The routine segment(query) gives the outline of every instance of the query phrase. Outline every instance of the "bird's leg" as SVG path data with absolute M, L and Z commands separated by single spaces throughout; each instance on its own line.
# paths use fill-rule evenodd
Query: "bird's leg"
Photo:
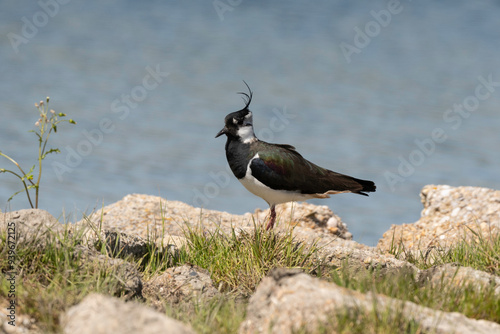
M 275 207 L 275 205 L 272 205 L 270 209 L 271 210 L 270 214 L 270 218 L 268 223 L 266 227 L 266 230 L 272 229 L 274 225 L 276 216 Z

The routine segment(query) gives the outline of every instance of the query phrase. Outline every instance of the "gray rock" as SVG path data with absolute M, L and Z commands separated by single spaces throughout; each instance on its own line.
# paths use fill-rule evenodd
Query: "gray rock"
M 95 249 L 100 252 L 105 251 L 109 257 L 117 257 L 126 259 L 131 256 L 134 260 L 140 260 L 147 256 L 152 255 L 153 251 L 157 255 L 161 253 L 163 258 L 168 262 L 168 265 L 172 265 L 179 255 L 179 249 L 185 245 L 184 237 L 172 236 L 167 235 L 162 239 L 157 238 L 154 242 L 147 240 L 142 237 L 135 234 L 130 234 L 119 231 L 117 228 L 103 229 L 102 226 L 96 226 L 87 219 L 71 226 L 72 232 L 81 236 L 81 244 L 87 245 L 88 248 Z
M 452 219 L 456 219 L 463 220 L 467 222 L 471 221 L 491 223 L 496 224 L 500 223 L 500 191 L 486 188 L 476 187 L 455 187 L 444 185 L 428 185 L 423 188 L 420 195 L 424 208 L 422 212 L 422 217 L 435 215 L 446 216 Z
M 500 277 L 468 267 L 459 267 L 452 264 L 445 264 L 443 265 L 434 267 L 420 272 L 418 279 L 419 284 L 424 285 L 440 286 L 444 285 L 459 288 L 466 285 L 472 286 L 479 291 L 483 290 L 486 288 L 493 288 L 495 294 L 500 297 Z
M 131 263 L 121 259 L 111 258 L 100 253 L 94 250 L 81 245 L 76 245 L 73 256 L 83 262 L 83 264 L 97 262 L 108 270 L 113 272 L 119 280 L 119 284 L 115 293 L 119 295 L 124 294 L 127 298 L 142 297 L 142 285 L 141 276 L 136 267 Z
M 211 298 L 220 295 L 219 291 L 214 286 L 208 271 L 193 265 L 186 264 L 182 266 L 170 268 L 164 272 L 156 276 L 144 283 L 143 295 L 152 302 L 155 307 L 162 310 L 164 302 L 173 303 L 178 303 L 184 301 L 192 301 L 193 298 L 198 301 L 202 298 Z
M 422 190 L 420 196 L 424 206 L 419 221 L 412 224 L 392 225 L 389 231 L 385 232 L 377 247 L 381 252 L 387 252 L 394 246 L 404 249 L 403 255 L 407 254 L 418 257 L 423 255 L 431 259 L 430 253 L 440 249 L 446 249 L 462 240 L 469 241 L 473 239 L 477 240 L 477 233 L 487 239 L 500 233 L 500 191 L 477 187 L 453 187 L 445 185 L 427 185 Z
M 359 249 L 337 245 L 328 245 L 321 248 L 319 251 L 320 256 L 325 258 L 327 264 L 337 267 L 346 266 L 352 274 L 368 273 L 368 270 L 375 269 L 380 276 L 397 275 L 407 275 L 416 277 L 419 272 L 418 268 L 412 264 L 406 261 L 396 259 L 393 255 L 382 255 L 373 248 L 369 248 Z
M 323 233 L 343 239 L 350 240 L 352 239 L 352 235 L 348 230 L 346 224 L 342 222 L 341 218 L 330 210 L 328 206 L 322 205 L 316 205 L 305 202 L 290 202 L 277 205 L 276 210 L 278 214 L 279 221 L 295 227 L 299 227 L 299 229 L 309 229 L 313 230 L 317 233 Z M 257 209 L 254 214 L 257 219 L 264 221 L 270 214 L 270 209 L 261 210 Z
M 1 213 L 0 214 L 1 229 L 7 229 L 7 224 L 12 222 L 15 223 L 16 241 L 18 245 L 22 243 L 32 243 L 34 247 L 44 247 L 48 241 L 47 238 L 52 235 L 49 232 L 54 231 L 60 232 L 64 230 L 64 225 L 59 222 L 58 220 L 45 210 L 37 209 L 25 209 L 11 212 Z
M 15 327 L 8 323 L 12 321 L 4 312 L 0 312 L 0 334 L 41 334 L 44 332 L 38 328 L 36 324 L 36 320 L 30 316 L 25 314 L 16 314 Z M 4 309 L 4 305 L 0 297 L 0 304 L 2 305 L 2 309 Z
M 420 306 L 411 302 L 400 301 L 382 295 L 366 294 L 346 289 L 310 276 L 306 274 L 282 270 L 273 272 L 263 280 L 250 300 L 247 312 L 247 317 L 240 327 L 239 333 L 292 333 L 299 330 L 305 330 L 311 332 L 317 331 L 320 327 L 332 322 L 335 312 L 373 312 L 376 306 L 379 311 L 395 307 L 394 313 L 417 322 L 424 332 L 474 334 L 482 333 L 487 334 L 500 333 L 500 325 L 492 322 L 470 319 L 461 314 L 444 312 Z
M 121 200 L 106 207 L 87 218 L 77 223 L 78 226 L 90 223 L 100 227 L 104 230 L 117 231 L 146 238 L 160 242 L 167 236 L 176 238 L 184 236 L 188 228 L 198 231 L 220 232 L 230 234 L 233 228 L 238 229 L 250 230 L 256 226 L 264 226 L 268 210 L 258 210 L 253 214 L 235 215 L 225 212 L 196 208 L 178 201 L 168 201 L 162 198 L 155 196 L 136 194 L 126 196 Z M 353 237 L 347 230 L 347 226 L 327 206 L 319 206 L 307 203 L 289 203 L 281 205 L 277 208 L 278 216 L 278 222 L 275 229 L 280 231 L 294 228 L 293 233 L 299 240 L 321 239 L 326 242 L 331 243 L 342 242 L 344 238 L 349 239 Z
M 120 299 L 96 294 L 92 294 L 84 298 L 81 303 L 72 307 L 61 317 L 61 321 L 64 333 L 73 334 L 106 334 L 110 333 L 133 334 L 137 333 L 148 334 L 192 334 L 196 333 L 189 326 L 168 317 L 146 306 L 133 302 L 125 302 Z
M 156 196 L 137 194 L 131 194 L 126 196 L 121 200 L 106 206 L 84 220 L 77 223 L 77 225 L 91 223 L 95 226 L 100 226 L 105 230 L 114 230 L 133 235 L 137 235 L 143 238 L 148 238 L 148 234 L 151 239 L 162 238 L 166 235 L 183 236 L 186 226 L 197 227 L 202 223 L 203 227 L 220 227 L 229 231 L 231 225 L 234 221 L 234 215 L 224 212 L 196 208 L 180 201 L 169 201 L 163 198 Z M 244 217 L 239 216 L 239 221 Z

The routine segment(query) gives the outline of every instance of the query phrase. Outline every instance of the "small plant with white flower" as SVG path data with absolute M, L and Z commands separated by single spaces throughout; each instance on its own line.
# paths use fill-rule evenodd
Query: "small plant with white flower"
M 29 131 L 35 133 L 38 139 L 38 174 L 35 181 L 34 172 L 37 164 L 34 164 L 27 173 L 23 169 L 14 159 L 0 151 L 0 157 L 4 157 L 15 165 L 19 171 L 0 168 L 0 173 L 10 173 L 19 179 L 23 185 L 23 189 L 16 192 L 8 199 L 9 202 L 12 198 L 20 193 L 25 192 L 27 196 L 31 208 L 38 208 L 39 194 L 39 188 L 42 172 L 42 162 L 49 153 L 60 153 L 60 149 L 54 148 L 47 149 L 47 143 L 52 132 L 56 133 L 58 128 L 58 124 L 65 122 L 72 124 L 77 124 L 73 119 L 65 119 L 66 114 L 62 113 L 57 113 L 53 110 L 49 108 L 49 97 L 47 97 L 46 102 L 34 103 L 39 113 L 40 117 L 35 124 L 36 129 Z M 34 189 L 35 195 L 35 202 L 34 205 L 29 191 Z

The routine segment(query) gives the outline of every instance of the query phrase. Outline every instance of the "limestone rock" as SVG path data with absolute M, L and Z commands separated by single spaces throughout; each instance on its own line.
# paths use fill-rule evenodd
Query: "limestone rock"
M 186 265 L 170 268 L 146 282 L 144 285 L 143 293 L 146 298 L 152 301 L 154 306 L 161 310 L 163 302 L 178 303 L 182 301 L 200 300 L 202 298 L 210 298 L 220 294 L 213 284 L 208 271 L 193 265 Z
M 11 212 L 0 213 L 0 229 L 8 229 L 7 225 L 12 222 L 15 223 L 16 240 L 17 244 L 29 242 L 33 243 L 34 246 L 39 247 L 43 247 L 46 243 L 50 231 L 62 231 L 65 227 L 58 220 L 45 210 L 37 209 L 25 209 L 21 210 Z
M 200 226 L 204 228 L 212 228 L 219 227 L 225 230 L 229 230 L 232 223 L 240 225 L 242 217 L 235 216 L 225 212 L 196 208 L 179 201 L 169 201 L 157 196 L 144 195 L 140 194 L 132 194 L 126 196 L 121 200 L 105 207 L 98 211 L 87 219 L 96 226 L 100 226 L 105 230 L 119 231 L 126 234 L 139 236 L 143 238 L 156 239 L 165 236 L 163 235 L 183 236 L 183 229 L 187 226 L 194 228 Z M 76 224 L 85 224 L 87 221 L 81 221 Z
M 440 266 L 436 266 L 426 270 L 421 271 L 418 276 L 419 284 L 429 284 L 435 286 L 449 286 L 458 288 L 468 284 L 480 291 L 492 287 L 496 295 L 500 297 L 500 277 L 478 270 L 468 267 L 458 267 L 452 264 L 445 264 Z
M 112 333 L 133 334 L 137 333 L 150 334 L 166 334 L 170 333 L 174 334 L 193 334 L 195 333 L 189 326 L 168 317 L 148 307 L 132 302 L 125 302 L 120 299 L 96 294 L 91 294 L 83 299 L 81 303 L 70 308 L 61 318 L 64 333 L 73 334 L 105 334 Z
M 486 334 L 500 333 L 500 325 L 492 322 L 470 319 L 461 314 L 444 312 L 420 306 L 411 302 L 400 301 L 382 295 L 364 294 L 337 286 L 302 273 L 290 272 L 282 270 L 272 271 L 268 277 L 264 278 L 251 298 L 247 310 L 247 317 L 240 327 L 239 333 L 291 333 L 302 330 L 313 332 L 335 320 L 334 312 L 374 312 L 374 306 L 379 310 L 394 308 L 394 316 L 411 319 L 419 324 L 424 332 L 473 334 L 482 333 Z
M 328 245 L 323 247 L 319 251 L 320 257 L 324 257 L 327 263 L 336 267 L 341 267 L 343 263 L 347 263 L 347 267 L 352 274 L 367 272 L 366 270 L 376 269 L 379 275 L 383 276 L 392 275 L 404 275 L 417 276 L 419 273 L 419 269 L 409 262 L 396 259 L 394 256 L 381 254 L 373 248 L 367 248 L 359 249 L 337 245 Z
M 332 212 L 327 206 L 321 205 L 316 205 L 304 202 L 288 202 L 276 206 L 276 210 L 278 217 L 281 221 L 294 226 L 299 226 L 312 229 L 318 229 L 325 233 L 330 233 L 343 239 L 350 240 L 352 239 L 352 235 L 347 229 L 347 225 L 342 222 L 341 218 Z M 270 215 L 270 209 L 263 210 L 257 208 L 255 215 L 259 220 L 263 220 Z
M 166 235 L 166 237 L 165 235 L 160 243 L 159 241 L 159 245 L 165 247 L 165 246 L 170 248 L 170 247 L 174 246 L 175 248 L 179 249 L 185 246 L 188 242 L 188 241 L 185 236 Z
M 423 188 L 421 192 L 421 200 L 424 206 L 422 213 L 423 217 L 427 216 L 440 215 L 454 219 L 463 220 L 467 222 L 472 221 L 479 223 L 489 223 L 500 224 L 500 191 L 486 188 L 476 187 L 453 187 L 446 185 L 428 185 Z
M 77 225 L 88 224 L 88 221 L 96 226 L 101 226 L 103 230 L 118 231 L 130 235 L 134 235 L 160 242 L 165 236 L 171 237 L 183 237 L 187 228 L 230 233 L 232 228 L 246 230 L 253 229 L 256 225 L 265 225 L 266 211 L 258 211 L 254 214 L 236 215 L 225 212 L 196 208 L 178 201 L 168 201 L 160 197 L 136 194 L 126 196 L 121 200 L 105 207 L 85 220 L 78 222 Z M 322 239 L 326 242 L 342 242 L 342 238 L 351 239 L 352 235 L 348 232 L 345 224 L 325 206 L 317 206 L 306 203 L 294 203 L 292 214 L 290 203 L 279 207 L 278 212 L 281 216 L 275 229 L 282 230 L 293 228 L 295 236 L 302 240 Z M 294 219 L 289 219 L 291 214 Z
M 471 230 L 481 234 L 485 238 L 500 233 L 500 191 L 485 188 L 473 187 L 453 187 L 445 185 L 428 185 L 421 190 L 421 199 L 424 206 L 419 221 L 412 224 L 393 225 L 383 236 L 376 247 L 383 252 L 387 252 L 393 244 L 403 246 L 406 251 L 415 252 L 421 251 L 425 253 L 435 248 L 446 248 L 459 241 L 478 237 Z
M 39 329 L 36 323 L 35 319 L 28 315 L 17 312 L 15 316 L 15 327 L 8 323 L 13 320 L 6 315 L 10 312 L 6 309 L 9 305 L 9 300 L 0 297 L 0 308 L 3 310 L 0 313 L 0 334 L 41 334 L 44 332 Z

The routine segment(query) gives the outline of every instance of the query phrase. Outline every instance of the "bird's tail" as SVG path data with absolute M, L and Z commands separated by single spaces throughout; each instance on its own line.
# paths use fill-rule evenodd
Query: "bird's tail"
M 359 190 L 353 192 L 355 193 L 366 196 L 368 196 L 369 195 L 365 193 L 368 192 L 375 192 L 376 190 L 376 186 L 374 182 L 368 180 L 364 180 L 353 178 L 353 180 L 357 182 L 362 188 Z
M 367 180 L 358 179 L 351 176 L 330 171 L 329 176 L 329 185 L 332 190 L 330 193 L 335 193 L 335 191 L 342 192 L 349 192 L 367 196 L 369 195 L 365 192 L 376 192 L 376 187 L 374 182 Z

